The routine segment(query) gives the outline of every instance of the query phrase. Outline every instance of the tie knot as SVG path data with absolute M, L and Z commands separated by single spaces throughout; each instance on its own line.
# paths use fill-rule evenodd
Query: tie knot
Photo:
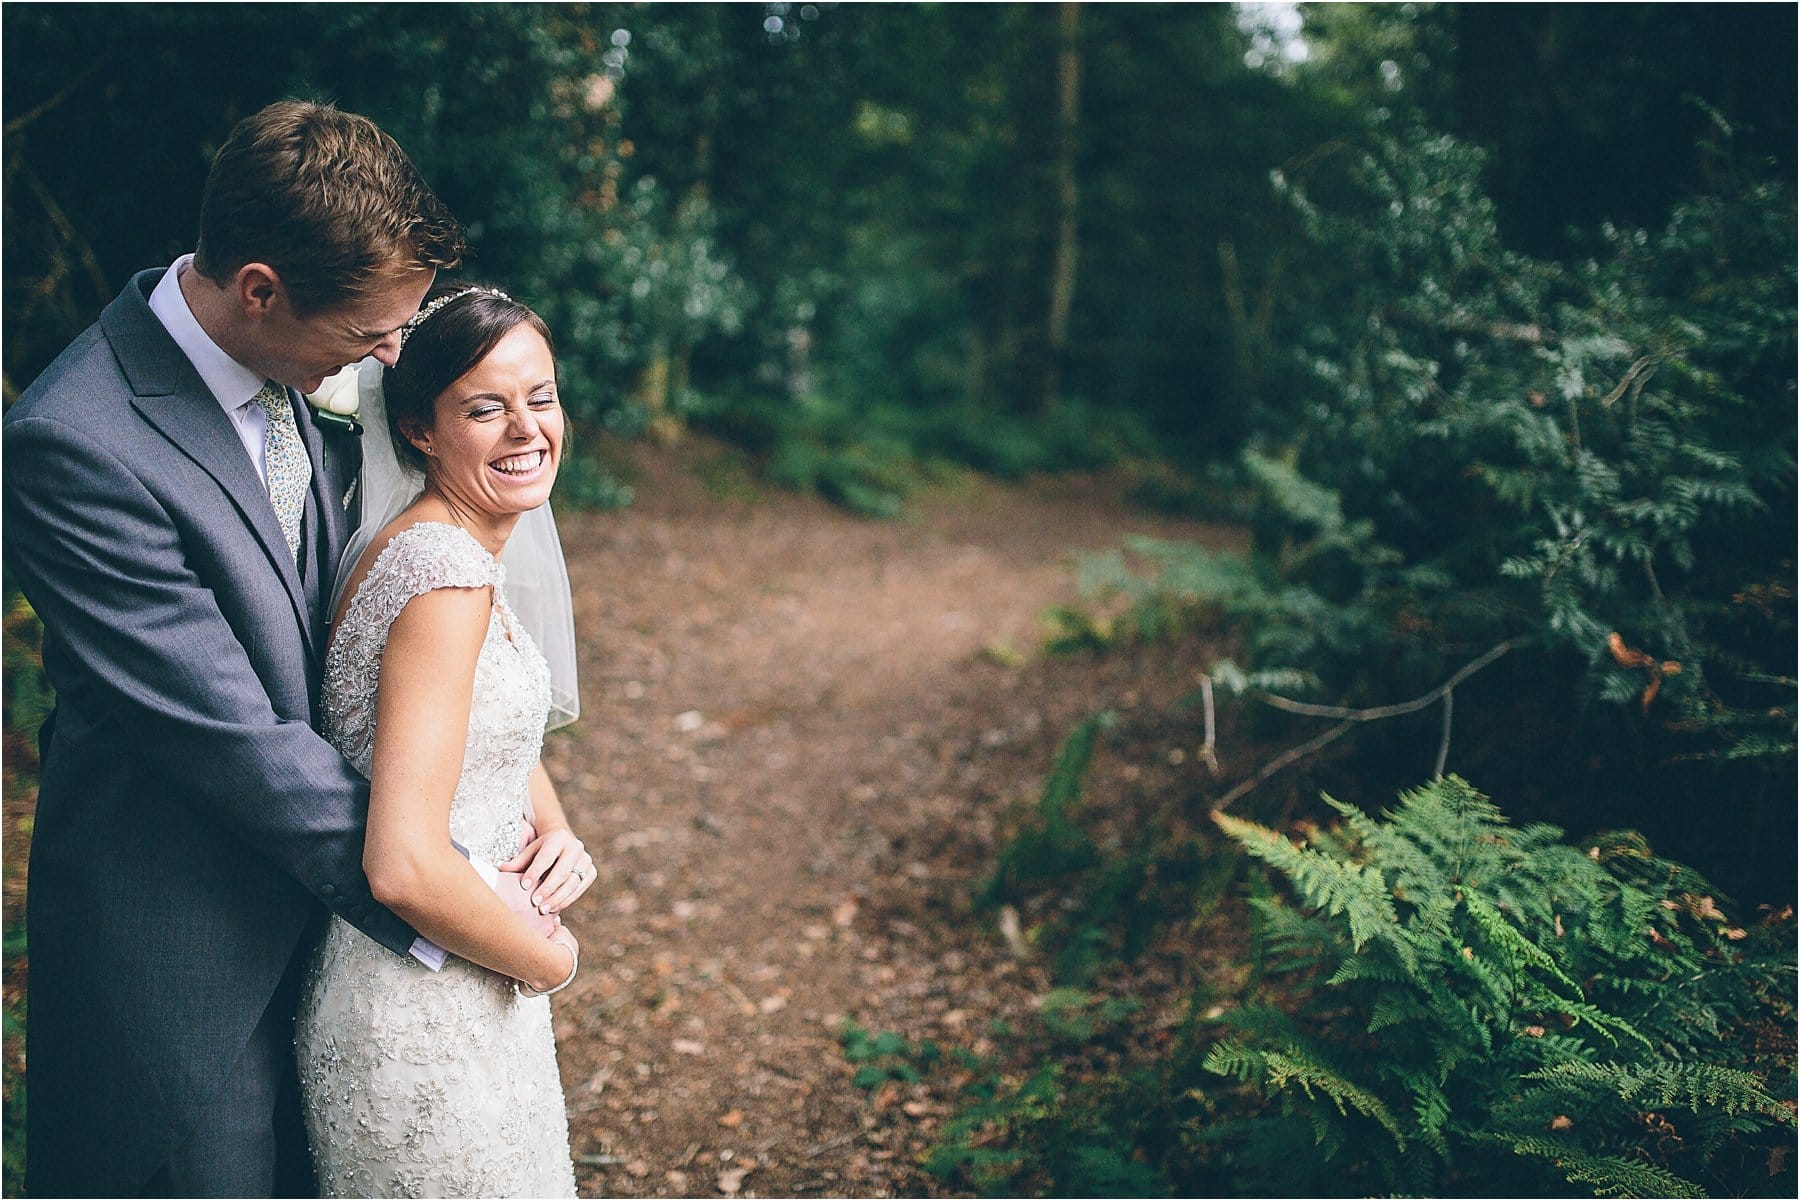
M 264 385 L 252 398 L 250 403 L 259 406 L 272 415 L 284 411 L 292 413 L 286 388 L 272 381 L 265 381 Z

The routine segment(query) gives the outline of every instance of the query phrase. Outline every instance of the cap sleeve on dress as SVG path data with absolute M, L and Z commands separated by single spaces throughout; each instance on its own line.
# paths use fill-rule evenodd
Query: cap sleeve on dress
M 356 598 L 372 607 L 366 615 L 378 629 L 390 625 L 410 600 L 433 590 L 444 588 L 498 587 L 503 582 L 504 570 L 472 534 L 456 526 L 433 522 L 419 522 L 395 535 L 377 558 Z

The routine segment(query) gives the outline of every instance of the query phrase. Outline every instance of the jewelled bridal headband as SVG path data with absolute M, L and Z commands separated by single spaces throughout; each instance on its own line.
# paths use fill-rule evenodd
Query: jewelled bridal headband
M 439 310 L 454 301 L 470 294 L 479 294 L 491 296 L 510 303 L 513 299 L 507 294 L 499 289 L 476 285 L 440 296 L 424 307 L 401 327 L 401 343 L 402 347 L 417 329 Z

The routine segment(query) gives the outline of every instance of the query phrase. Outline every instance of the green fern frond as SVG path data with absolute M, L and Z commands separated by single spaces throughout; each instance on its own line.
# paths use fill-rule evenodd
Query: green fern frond
M 1352 1109 L 1376 1121 L 1394 1140 L 1398 1149 L 1405 1152 L 1406 1136 L 1390 1110 L 1376 1095 L 1350 1081 L 1337 1072 L 1309 1057 L 1300 1048 L 1291 1046 L 1285 1049 L 1264 1051 L 1261 1064 L 1267 1086 L 1274 1091 L 1282 1091 L 1293 1085 L 1312 1098 L 1315 1089 L 1330 1099 L 1342 1116 Z
M 1515 973 L 1522 973 L 1528 968 L 1535 968 L 1549 975 L 1578 998 L 1583 994 L 1581 988 L 1562 971 L 1548 953 L 1520 932 L 1492 905 L 1476 891 L 1469 889 L 1464 892 L 1462 898 L 1464 908 L 1486 939 L 1498 950 Z
M 1285 874 L 1303 899 L 1333 916 L 1344 916 L 1349 922 L 1353 947 L 1359 950 L 1373 940 L 1390 949 L 1411 969 L 1417 958 L 1399 926 L 1399 920 L 1385 880 L 1378 868 L 1344 863 L 1323 854 L 1298 848 L 1275 831 L 1219 811 L 1213 814 L 1215 822 L 1251 854 Z
M 1593 1005 L 1580 1001 L 1561 998 L 1557 1003 L 1562 1012 L 1591 1028 L 1608 1040 L 1609 1044 L 1617 1046 L 1622 1038 L 1634 1041 L 1647 1051 L 1655 1052 L 1654 1044 L 1628 1022 Z
M 1655 1165 L 1614 1155 L 1593 1154 L 1572 1143 L 1540 1137 L 1501 1137 L 1501 1141 L 1509 1142 L 1516 1154 L 1546 1159 L 1570 1182 L 1591 1185 L 1596 1196 L 1626 1198 L 1703 1197 L 1707 1194 L 1696 1184 Z
M 1525 1075 L 1527 1079 L 1541 1081 L 1552 1087 L 1573 1085 L 1585 1089 L 1601 1089 L 1616 1095 L 1620 1100 L 1644 1108 L 1680 1107 L 1696 1113 L 1710 1107 L 1731 1115 L 1744 1112 L 1761 1113 L 1789 1126 L 1795 1123 L 1795 1114 L 1767 1091 L 1763 1080 L 1751 1072 L 1710 1064 L 1660 1063 L 1643 1067 L 1577 1062 L 1560 1064 Z

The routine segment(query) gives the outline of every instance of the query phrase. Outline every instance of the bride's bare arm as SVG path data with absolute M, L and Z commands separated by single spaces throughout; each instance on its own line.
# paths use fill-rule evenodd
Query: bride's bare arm
M 381 663 L 364 865 L 374 896 L 439 946 L 542 991 L 559 983 L 569 974 L 571 948 L 530 932 L 447 840 L 451 802 L 461 774 L 470 716 L 476 663 L 488 625 L 493 594 L 486 588 L 442 588 L 412 599 L 392 624 Z M 557 939 L 574 938 L 562 929 Z

